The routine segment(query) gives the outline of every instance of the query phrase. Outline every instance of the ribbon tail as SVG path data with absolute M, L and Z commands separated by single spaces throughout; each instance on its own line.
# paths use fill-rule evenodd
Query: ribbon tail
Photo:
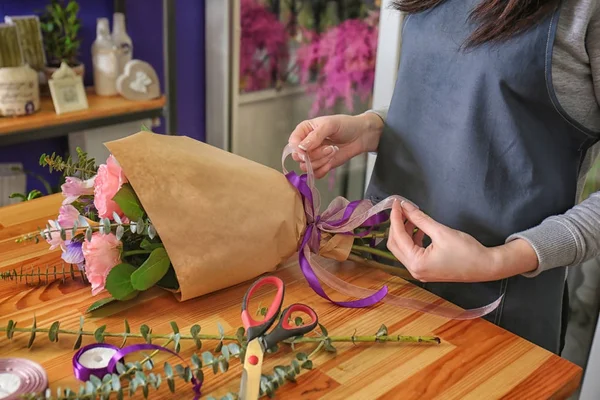
M 377 291 L 369 291 L 369 294 L 363 299 L 361 295 L 351 294 L 350 296 L 359 298 L 358 300 L 342 302 L 332 300 L 324 291 L 313 269 L 311 264 L 314 264 L 317 268 L 322 269 L 318 262 L 311 260 L 310 251 L 308 247 L 305 244 L 299 253 L 299 261 L 300 267 L 310 287 L 321 297 L 339 306 L 350 308 L 361 308 L 373 305 L 381 301 L 386 296 L 388 291 L 387 286 L 383 287 Z M 327 285 L 335 289 L 340 286 L 337 282 L 345 283 L 344 281 L 332 275 L 334 283 Z
M 476 309 L 464 310 L 457 307 L 450 307 L 413 299 L 388 294 L 382 300 L 382 302 L 388 304 L 451 319 L 462 320 L 476 319 L 488 314 L 497 308 L 502 300 L 502 296 L 490 304 Z M 345 295 L 356 297 L 373 295 L 376 291 L 357 286 L 342 280 L 317 263 L 313 263 L 317 272 L 318 278 L 328 286 Z

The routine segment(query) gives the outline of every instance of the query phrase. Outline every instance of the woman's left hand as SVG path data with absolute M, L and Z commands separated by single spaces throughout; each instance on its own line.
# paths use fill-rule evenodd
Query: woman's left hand
M 437 222 L 408 202 L 394 202 L 391 215 L 391 224 L 388 241 L 388 248 L 408 270 L 414 278 L 423 282 L 472 282 L 493 281 L 535 270 L 538 265 L 537 255 L 532 247 L 524 240 L 518 239 L 498 247 L 485 247 L 471 236 L 463 232 L 452 229 Z M 431 244 L 425 248 L 422 244 L 424 233 L 431 238 Z M 413 235 L 415 226 L 419 231 Z

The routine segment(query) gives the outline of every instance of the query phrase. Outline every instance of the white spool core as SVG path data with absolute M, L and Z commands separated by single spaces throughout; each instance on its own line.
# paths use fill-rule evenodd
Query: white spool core
M 107 367 L 109 362 L 112 357 L 117 351 L 114 349 L 101 347 L 97 347 L 88 350 L 82 353 L 78 360 L 80 364 L 87 368 L 95 369 Z
M 21 384 L 21 380 L 20 380 L 19 376 L 11 373 L 0 373 L 0 399 L 3 399 L 7 398 L 18 390 Z

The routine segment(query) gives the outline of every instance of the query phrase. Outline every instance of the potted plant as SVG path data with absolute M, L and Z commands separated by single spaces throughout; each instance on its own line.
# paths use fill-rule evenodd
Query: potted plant
M 60 66 L 63 61 L 67 63 L 74 71 L 78 75 L 84 76 L 84 64 L 78 60 L 78 56 L 80 45 L 79 32 L 81 25 L 79 17 L 78 19 L 79 5 L 76 0 L 70 0 L 66 4 L 64 0 L 51 0 L 51 3 L 47 5 L 45 10 L 40 16 L 43 40 L 47 60 L 45 70 L 46 78 L 50 79 L 52 75 Z

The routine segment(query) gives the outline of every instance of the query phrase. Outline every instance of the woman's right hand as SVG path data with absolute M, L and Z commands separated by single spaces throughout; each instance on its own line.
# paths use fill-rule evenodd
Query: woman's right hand
M 296 146 L 309 155 L 312 167 L 316 178 L 322 178 L 332 169 L 343 164 L 360 153 L 376 151 L 384 124 L 382 119 L 376 113 L 367 112 L 356 116 L 344 115 L 337 115 L 325 116 L 303 121 L 296 127 L 290 136 L 289 143 Z M 300 163 L 300 168 L 306 172 L 306 167 L 303 154 L 293 153 L 293 159 Z

